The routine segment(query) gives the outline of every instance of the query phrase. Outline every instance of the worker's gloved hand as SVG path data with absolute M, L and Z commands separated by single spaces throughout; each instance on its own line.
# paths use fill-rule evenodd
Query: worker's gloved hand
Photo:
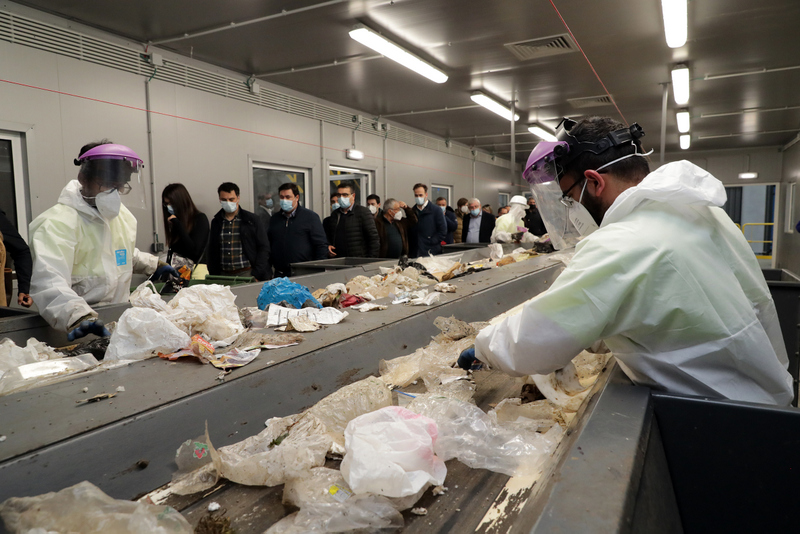
M 474 346 L 461 352 L 461 353 L 457 361 L 457 366 L 464 370 L 470 370 L 477 360 L 475 354 L 475 350 Z
M 170 275 L 174 277 L 179 278 L 181 274 L 175 269 L 171 265 L 165 264 L 158 267 L 154 273 L 153 278 L 157 280 L 161 280 L 166 275 Z
M 108 337 L 112 334 L 104 325 L 104 323 L 98 319 L 89 319 L 81 322 L 72 330 L 68 334 L 68 340 L 71 341 L 81 338 L 89 334 L 93 334 L 100 337 Z

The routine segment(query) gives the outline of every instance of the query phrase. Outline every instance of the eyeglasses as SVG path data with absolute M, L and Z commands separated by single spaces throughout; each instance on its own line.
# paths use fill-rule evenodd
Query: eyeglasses
M 571 198 L 569 194 L 572 189 L 579 184 L 583 182 L 586 178 L 585 175 L 583 178 L 575 181 L 567 190 L 562 192 L 562 200 L 567 200 L 565 199 Z
M 130 193 L 132 189 L 130 182 L 124 182 L 124 183 L 117 185 L 100 184 L 100 188 L 101 192 L 108 191 L 116 189 L 120 195 L 126 195 Z

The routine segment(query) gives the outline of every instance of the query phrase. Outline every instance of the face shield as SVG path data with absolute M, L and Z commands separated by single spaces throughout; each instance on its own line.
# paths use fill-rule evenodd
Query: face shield
M 98 193 L 117 190 L 122 197 L 124 203 L 128 208 L 147 209 L 146 202 L 145 189 L 141 181 L 141 170 L 143 166 L 143 162 L 133 150 L 122 145 L 112 144 L 103 144 L 89 150 L 75 160 L 75 164 L 80 166 L 80 172 L 86 180 L 96 185 Z M 96 197 L 86 197 L 87 201 Z

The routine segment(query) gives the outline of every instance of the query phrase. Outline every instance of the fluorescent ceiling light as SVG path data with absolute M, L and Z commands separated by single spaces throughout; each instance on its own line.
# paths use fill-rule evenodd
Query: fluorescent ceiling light
M 345 155 L 347 159 L 356 160 L 360 160 L 364 159 L 364 154 L 362 151 L 354 149 L 346 149 L 345 154 Z
M 545 141 L 557 141 L 556 136 L 541 127 L 537 124 L 533 124 L 528 127 L 529 132 L 539 137 Z
M 689 68 L 685 65 L 676 65 L 671 72 L 674 99 L 677 105 L 684 105 L 688 103 L 689 99 Z
M 444 83 L 449 78 L 444 72 L 404 49 L 363 25 L 359 24 L 354 29 L 349 32 L 351 38 L 419 74 L 437 83 Z
M 685 150 L 689 148 L 691 143 L 691 138 L 690 134 L 683 134 L 685 135 L 680 135 L 679 142 L 680 140 L 680 148 Z
M 738 174 L 738 178 L 741 179 L 755 179 L 759 176 L 757 172 L 743 172 Z
M 476 103 L 497 114 L 507 120 L 511 119 L 511 109 L 480 92 L 476 92 L 471 95 L 471 99 Z M 519 115 L 514 112 L 514 121 L 519 120 Z
M 686 43 L 687 37 L 688 16 L 687 7 L 687 0 L 661 0 L 666 39 L 667 45 L 671 48 L 677 48 L 682 46 Z
M 690 114 L 688 110 L 682 110 L 676 113 L 677 124 L 680 133 L 685 133 L 689 132 L 690 128 Z

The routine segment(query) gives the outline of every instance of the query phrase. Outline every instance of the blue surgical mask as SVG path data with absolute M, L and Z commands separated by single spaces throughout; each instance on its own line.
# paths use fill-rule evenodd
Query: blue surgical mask
M 425 202 L 426 201 L 425 197 L 415 197 L 415 201 L 418 206 L 422 206 Z
M 228 213 L 233 213 L 236 211 L 238 206 L 236 202 L 222 201 L 220 201 L 221 206 L 224 211 Z
M 441 209 L 443 213 L 446 212 L 446 206 L 440 206 Z
M 349 197 L 340 197 L 338 201 L 339 205 L 343 208 L 346 209 L 350 207 L 351 203 L 351 201 Z
M 335 211 L 336 210 L 340 207 L 338 203 L 339 202 L 333 202 L 331 205 L 331 211 Z
M 265 203 L 265 207 L 270 208 L 272 208 L 274 204 L 273 200 L 270 198 L 271 199 L 266 199 Z
M 171 205 L 167 205 L 166 208 L 167 211 L 169 215 L 174 215 L 174 209 Z
M 291 212 L 293 208 L 293 204 L 292 200 L 284 199 L 280 199 L 280 204 L 281 210 L 285 211 L 286 212 Z
M 481 213 L 481 209 L 474 209 L 470 210 L 470 212 L 471 215 L 476 217 L 480 215 Z

